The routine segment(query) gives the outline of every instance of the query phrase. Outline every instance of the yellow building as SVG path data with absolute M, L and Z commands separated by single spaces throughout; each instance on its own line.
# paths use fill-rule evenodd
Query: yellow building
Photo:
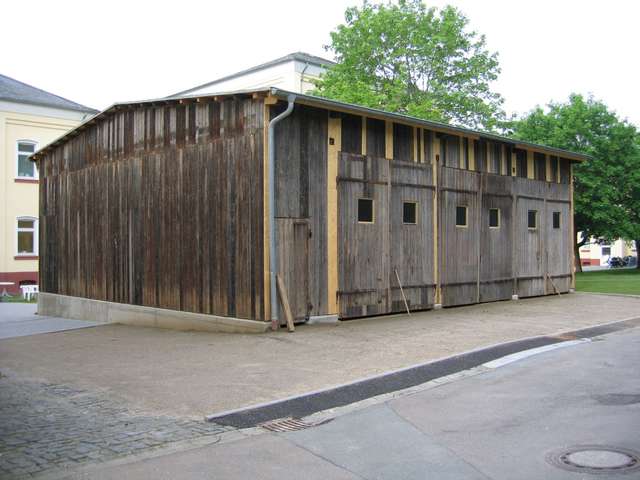
M 38 283 L 38 172 L 34 163 L 27 160 L 28 156 L 96 113 L 97 111 L 0 74 L 0 283 L 11 283 L 0 287 L 0 292 L 17 293 L 21 284 Z

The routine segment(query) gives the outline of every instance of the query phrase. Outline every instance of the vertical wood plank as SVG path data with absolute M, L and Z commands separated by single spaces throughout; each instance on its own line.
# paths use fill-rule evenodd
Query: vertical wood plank
M 341 118 L 332 116 L 330 111 L 328 114 L 328 144 L 327 149 L 328 153 L 327 164 L 327 298 L 328 314 L 339 314 L 338 294 L 338 231 L 338 192 L 337 187 L 338 165 L 338 158 L 341 147 Z
M 394 146 L 393 145 L 393 122 L 386 120 L 385 123 L 385 158 L 389 159 L 393 159 Z
M 575 275 L 576 267 L 575 263 L 574 244 L 576 240 L 576 235 L 574 221 L 574 186 L 573 163 L 569 163 L 569 198 L 571 203 L 570 206 L 570 219 L 568 250 L 568 254 L 570 259 L 571 279 L 571 289 L 575 289 Z
M 439 219 L 440 197 L 439 187 L 440 183 L 439 174 L 439 162 L 435 152 L 440 150 L 434 147 L 432 150 L 432 159 L 431 157 L 433 181 L 435 186 L 433 190 L 432 213 L 433 223 L 432 227 L 433 251 L 433 275 L 435 287 L 434 300 L 434 304 L 441 307 L 442 303 L 441 287 L 439 265 L 439 250 L 440 234 Z M 433 143 L 440 143 L 435 138 Z
M 529 150 L 526 151 L 527 169 L 527 178 L 531 179 L 535 179 L 535 174 L 534 155 L 533 151 Z
M 367 155 L 367 119 L 366 115 L 361 117 L 362 121 L 362 128 L 361 132 L 362 137 L 361 142 L 361 151 L 362 155 Z
M 469 168 L 469 170 L 474 171 L 476 170 L 475 149 L 474 145 L 475 141 L 475 139 L 469 138 L 468 145 Z

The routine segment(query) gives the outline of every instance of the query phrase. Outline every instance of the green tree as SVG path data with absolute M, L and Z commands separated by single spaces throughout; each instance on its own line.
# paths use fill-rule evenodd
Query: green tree
M 615 238 L 640 239 L 640 191 L 638 185 L 640 178 L 640 144 L 637 128 L 625 120 L 621 120 L 602 102 L 573 93 L 566 103 L 550 103 L 546 110 L 539 106 L 521 119 L 511 123 L 513 137 L 590 155 L 593 159 L 574 165 L 574 199 L 575 203 L 574 222 L 576 232 L 583 232 L 583 239 L 575 244 L 576 261 L 579 260 L 579 248 L 591 237 L 610 240 Z
M 491 90 L 490 85 L 500 72 L 497 56 L 486 49 L 484 36 L 468 29 L 468 19 L 454 7 L 447 6 L 440 10 L 428 8 L 419 0 L 401 0 L 396 4 L 370 3 L 366 1 L 359 7 L 348 8 L 345 13 L 345 24 L 339 25 L 331 34 L 331 44 L 325 47 L 334 54 L 337 63 L 329 69 L 317 84 L 316 95 L 442 122 L 448 122 L 475 128 L 493 129 L 503 116 L 501 96 Z

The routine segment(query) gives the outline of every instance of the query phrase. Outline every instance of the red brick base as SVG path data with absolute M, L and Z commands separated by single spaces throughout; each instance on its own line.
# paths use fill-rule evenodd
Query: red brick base
M 38 284 L 38 272 L 0 272 L 0 282 L 12 282 L 15 284 L 4 286 L 0 286 L 0 294 L 6 289 L 7 293 L 14 295 L 20 293 L 20 284 L 23 282 L 33 283 Z

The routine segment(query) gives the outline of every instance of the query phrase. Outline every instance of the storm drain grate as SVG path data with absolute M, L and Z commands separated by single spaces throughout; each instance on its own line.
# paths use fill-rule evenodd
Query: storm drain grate
M 640 469 L 640 454 L 632 450 L 616 447 L 597 445 L 584 445 L 573 447 L 559 451 L 551 452 L 547 457 L 548 462 L 555 466 L 569 471 L 596 474 L 603 474 L 626 473 Z
M 284 432 L 297 431 L 317 426 L 328 423 L 332 419 L 329 419 L 315 423 L 311 423 L 297 418 L 289 417 L 278 419 L 266 422 L 259 425 L 260 427 L 273 432 Z

